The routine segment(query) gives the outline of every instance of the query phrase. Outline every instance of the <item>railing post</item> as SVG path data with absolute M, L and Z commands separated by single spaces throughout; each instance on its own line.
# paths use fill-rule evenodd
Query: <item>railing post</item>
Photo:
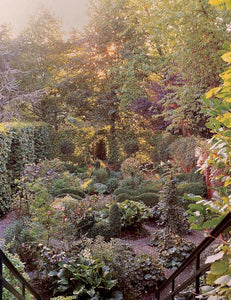
M 3 271 L 2 273 L 3 269 L 2 258 L 0 254 L 0 300 L 2 300 L 3 286 L 2 280 L 1 279 L 3 275 Z
M 22 294 L 25 298 L 25 284 L 22 284 Z
M 198 275 L 197 277 L 196 275 L 195 282 L 195 291 L 196 295 L 199 295 L 200 291 L 200 275 Z M 200 269 L 200 254 L 199 252 L 196 256 L 196 271 Z
M 172 281 L 172 292 L 174 292 L 175 288 L 175 278 L 173 278 Z M 171 298 L 173 299 L 171 300 L 174 300 L 174 295 L 173 294 Z

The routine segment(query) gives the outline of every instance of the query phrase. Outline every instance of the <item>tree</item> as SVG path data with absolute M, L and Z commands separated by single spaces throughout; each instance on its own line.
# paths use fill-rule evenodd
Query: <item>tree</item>
M 225 28 L 231 15 L 223 10 L 219 11 L 215 8 L 210 6 L 206 0 L 199 1 L 155 1 L 155 11 L 153 11 L 153 16 L 152 29 L 154 33 L 154 39 L 158 34 L 160 37 L 160 46 L 163 54 L 161 62 L 159 63 L 160 73 L 162 80 L 158 80 L 165 88 L 166 92 L 162 100 L 165 109 L 163 114 L 167 121 L 172 121 L 168 127 L 172 132 L 186 135 L 193 134 L 199 134 L 203 136 L 209 136 L 209 132 L 204 128 L 208 118 L 201 111 L 201 105 L 198 100 L 208 89 L 218 85 L 220 81 L 218 74 L 224 70 L 224 65 L 221 61 L 219 51 L 223 50 L 223 45 L 229 35 Z
M 6 26 L 2 25 L 0 29 L 0 122 L 10 121 L 21 118 L 20 113 L 24 105 L 30 105 L 36 102 L 38 98 L 42 96 L 42 90 L 37 90 L 32 92 L 28 90 L 21 89 L 18 83 L 23 74 L 22 70 L 20 68 L 16 69 L 11 63 L 12 60 L 19 57 L 21 53 L 16 46 L 14 41 L 10 39 L 9 30 Z
M 68 45 L 63 40 L 61 29 L 61 23 L 48 11 L 43 9 L 35 16 L 31 18 L 26 28 L 16 40 L 18 49 L 20 49 L 21 56 L 14 60 L 15 66 L 23 69 L 23 78 L 20 78 L 19 84 L 21 89 L 27 89 L 33 92 L 39 90 L 44 90 L 43 96 L 36 102 L 31 105 L 24 106 L 25 111 L 24 115 L 25 119 L 29 115 L 39 120 L 42 120 L 52 125 L 57 130 L 59 125 L 63 120 L 66 113 L 66 108 L 56 88 L 56 84 L 61 75 L 62 68 L 65 63 L 68 50 Z

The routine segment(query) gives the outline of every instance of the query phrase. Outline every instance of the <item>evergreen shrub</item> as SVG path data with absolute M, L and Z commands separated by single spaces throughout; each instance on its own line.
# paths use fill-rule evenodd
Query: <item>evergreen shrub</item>
M 52 156 L 52 147 L 51 143 L 52 139 L 52 130 L 47 124 L 41 123 L 18 123 L 1 123 L 0 130 L 0 206 L 0 216 L 4 214 L 10 207 L 11 193 L 15 191 L 16 186 L 15 183 L 15 179 L 19 179 L 22 173 L 25 164 L 29 163 L 38 162 L 42 159 L 49 158 Z
M 205 183 L 196 182 L 193 182 L 189 183 L 183 183 L 177 186 L 177 193 L 179 196 L 183 196 L 186 192 L 186 194 L 190 194 L 199 195 L 203 197 L 206 197 L 207 193 L 207 188 Z

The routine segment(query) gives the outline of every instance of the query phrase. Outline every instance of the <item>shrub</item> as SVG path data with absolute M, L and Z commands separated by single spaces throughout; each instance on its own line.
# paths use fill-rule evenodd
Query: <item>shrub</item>
M 207 188 L 205 183 L 196 182 L 192 182 L 190 183 L 183 183 L 177 186 L 177 193 L 179 196 L 183 196 L 185 194 L 191 194 L 198 195 L 204 197 L 206 197 L 207 193 Z
M 138 141 L 132 140 L 128 140 L 130 141 L 125 142 L 124 146 L 124 150 L 128 156 L 132 156 L 130 155 L 137 153 L 135 152 L 139 151 L 139 146 L 137 142 Z
M 32 259 L 34 259 L 36 255 L 36 251 L 35 250 L 37 243 L 37 238 L 42 238 L 43 233 L 41 230 L 41 225 L 39 229 L 35 224 L 31 223 L 26 220 L 18 220 L 9 225 L 4 234 L 4 242 L 6 246 L 7 244 L 7 250 L 13 254 L 18 254 L 24 262 L 32 263 Z M 36 228 L 38 231 L 35 236 L 34 232 L 32 231 Z
M 103 237 L 104 237 L 105 241 L 109 241 L 113 235 L 111 232 L 111 229 L 108 222 L 103 221 L 99 221 L 101 222 L 94 223 L 92 227 L 90 229 L 87 234 L 87 236 L 91 238 L 95 238 L 99 235 Z
M 140 225 L 144 220 L 146 220 L 152 216 L 151 210 L 145 205 L 141 202 L 137 202 L 129 200 L 127 200 L 123 202 L 118 204 L 120 209 L 121 215 L 121 224 L 122 228 L 123 228 Z
M 184 210 L 178 208 L 177 203 L 178 199 L 177 198 L 177 193 L 175 181 L 166 177 L 165 178 L 165 183 L 163 191 L 160 198 L 161 201 L 158 204 L 154 211 L 156 217 L 159 218 L 159 224 L 162 225 L 166 226 L 167 230 L 172 232 L 176 234 L 183 235 L 189 232 L 189 224 L 186 217 Z
M 122 194 L 118 194 L 116 197 L 116 201 L 119 203 L 124 202 L 126 200 L 130 200 L 131 196 L 129 194 L 125 193 L 120 193 Z
M 135 176 L 133 177 L 127 177 L 121 182 L 121 186 L 124 188 L 132 189 L 136 188 L 140 185 L 142 181 L 142 177 L 140 176 Z
M 117 178 L 109 178 L 106 183 L 108 190 L 109 193 L 113 193 L 115 189 L 117 189 L 119 182 Z
M 93 175 L 94 182 L 99 183 L 104 183 L 108 180 L 109 176 L 107 170 L 104 168 L 101 168 L 97 169 L 93 172 L 92 177 Z
M 111 237 L 116 237 L 120 234 L 121 230 L 121 215 L 119 207 L 117 203 L 113 203 L 110 207 L 109 214 L 109 222 L 111 234 Z
M 141 176 L 142 174 L 140 170 L 140 161 L 134 158 L 128 158 L 122 163 L 121 168 L 122 175 L 124 178 L 129 176 L 133 177 L 139 175 Z
M 197 158 L 195 156 L 195 149 L 197 145 L 197 140 L 195 137 L 191 136 L 192 137 L 180 137 L 175 140 L 169 147 L 171 154 L 172 159 L 173 159 L 177 166 L 181 168 L 183 172 L 187 173 L 188 172 L 192 170 L 196 165 Z
M 2 123 L 0 130 L 0 150 L 1 154 L 0 159 L 0 215 L 4 214 L 10 207 L 11 201 L 11 193 L 15 191 L 16 188 L 15 179 L 19 179 L 23 170 L 24 164 L 28 163 L 37 162 L 41 159 L 49 158 L 52 154 L 52 149 L 51 145 L 52 137 L 52 130 L 48 125 L 41 123 L 18 123 Z
M 75 149 L 75 144 L 69 139 L 65 140 L 60 143 L 60 152 L 65 155 L 69 155 L 74 153 Z
M 105 264 L 109 266 L 112 272 L 118 280 L 118 288 L 123 292 L 124 296 L 123 300 L 136 300 L 141 299 L 141 295 L 145 293 L 153 291 L 164 279 L 164 275 L 162 267 L 158 262 L 154 261 L 152 257 L 145 255 L 136 255 L 130 246 L 119 241 L 121 240 L 113 239 L 109 242 L 105 242 L 102 237 L 98 237 L 95 241 L 89 240 L 86 241 L 86 246 L 90 251 L 91 255 L 96 259 L 101 259 Z
M 84 198 L 86 197 L 85 193 L 82 190 L 78 189 L 68 188 L 64 188 L 59 190 L 58 190 L 53 193 L 54 196 L 58 196 L 64 194 L 70 194 L 79 196 L 80 198 Z
M 145 193 L 141 194 L 137 196 L 131 196 L 130 199 L 134 201 L 142 201 L 145 205 L 149 207 L 153 207 L 158 203 L 160 198 L 158 194 L 154 193 Z
M 176 180 L 179 182 L 185 182 L 183 181 L 190 182 L 202 182 L 200 183 L 204 182 L 204 175 L 199 172 L 198 173 L 198 168 L 194 168 L 193 170 L 188 173 L 183 173 L 175 174 Z
M 129 189 L 118 187 L 120 188 L 118 188 L 114 191 L 114 195 L 118 195 L 124 193 L 128 194 L 132 196 L 134 196 L 138 195 L 138 191 L 133 189 Z

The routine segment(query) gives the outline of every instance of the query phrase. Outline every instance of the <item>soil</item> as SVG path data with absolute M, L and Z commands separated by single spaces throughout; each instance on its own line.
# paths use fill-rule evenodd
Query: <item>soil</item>
M 151 235 L 159 228 L 153 223 L 150 222 L 145 224 L 139 228 L 135 231 L 129 230 L 123 231 L 120 236 L 121 241 L 130 245 L 134 250 L 136 254 L 146 254 L 151 255 L 154 259 L 158 259 L 158 255 L 154 247 L 150 246 L 149 243 Z M 6 229 L 16 218 L 14 212 L 9 212 L 7 215 L 0 219 L 0 240 L 4 238 L 4 233 Z M 46 292 L 47 283 L 39 280 L 32 279 L 32 284 L 37 292 L 42 295 L 42 300 L 49 300 L 50 298 L 49 293 Z M 197 247 L 200 243 L 204 238 L 203 232 L 193 231 L 191 233 L 184 237 L 187 240 L 193 242 Z M 147 296 L 143 296 L 142 300 L 154 300 L 154 294 L 152 294 Z M 165 275 L 167 279 L 174 271 L 165 268 Z M 185 274 L 182 275 L 186 276 L 191 270 L 185 270 Z

